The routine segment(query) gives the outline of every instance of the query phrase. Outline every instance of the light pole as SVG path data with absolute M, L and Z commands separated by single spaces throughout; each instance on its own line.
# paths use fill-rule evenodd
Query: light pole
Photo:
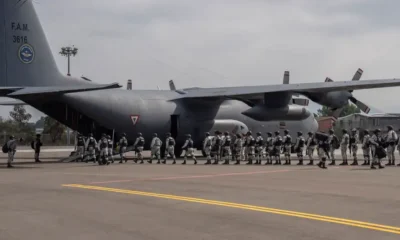
M 60 52 L 59 53 L 60 55 L 65 56 L 67 57 L 68 61 L 68 71 L 67 76 L 70 76 L 70 56 L 71 56 L 75 57 L 73 56 L 77 55 L 78 51 L 78 48 L 75 48 L 74 45 L 71 47 L 62 47 Z

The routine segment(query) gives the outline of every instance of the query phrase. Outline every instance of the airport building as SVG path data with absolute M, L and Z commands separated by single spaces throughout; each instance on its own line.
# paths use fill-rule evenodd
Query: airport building
M 357 114 L 352 114 L 344 117 L 338 118 L 335 124 L 337 128 L 342 129 L 346 129 L 350 130 L 354 128 L 361 130 L 367 129 L 372 130 L 378 128 L 384 133 L 387 131 L 387 125 L 392 125 L 397 132 L 400 128 L 400 113 L 388 113 L 372 114 L 368 115 L 361 113 L 355 113 Z

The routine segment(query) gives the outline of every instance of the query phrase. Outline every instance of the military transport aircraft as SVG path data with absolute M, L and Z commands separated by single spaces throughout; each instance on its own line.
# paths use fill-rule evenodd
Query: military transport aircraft
M 89 80 L 64 76 L 59 71 L 34 8 L 31 0 L 0 0 L 0 15 L 2 19 L 0 26 L 0 96 L 13 99 L 3 104 L 28 104 L 73 129 L 84 134 L 91 132 L 98 134 L 115 132 L 117 136 L 124 131 L 130 141 L 134 140 L 137 133 L 141 132 L 147 141 L 145 148 L 148 150 L 151 136 L 155 132 L 162 136 L 169 131 L 177 139 L 177 143 L 181 145 L 186 133 L 191 133 L 197 147 L 201 142 L 205 132 L 215 130 L 245 132 L 249 129 L 255 132 L 275 131 L 280 128 L 286 128 L 292 131 L 317 131 L 317 123 L 312 113 L 300 102 L 304 100 L 297 100 L 292 96 L 303 95 L 316 102 L 338 111 L 350 101 L 363 106 L 352 95 L 352 90 L 400 86 L 400 79 L 393 79 L 335 82 L 328 80 L 326 82 L 289 84 L 289 72 L 285 73 L 284 84 L 272 85 L 213 88 L 198 88 L 163 90 L 132 90 L 120 89 L 120 85 L 116 83 L 101 85 Z

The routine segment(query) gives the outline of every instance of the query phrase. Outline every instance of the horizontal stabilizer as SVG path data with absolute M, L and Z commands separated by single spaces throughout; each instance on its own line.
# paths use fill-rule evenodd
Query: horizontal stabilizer
M 21 105 L 27 105 L 26 103 L 20 100 L 9 98 L 0 98 L 0 105 L 6 106 Z
M 76 86 L 60 86 L 38 87 L 26 87 L 11 93 L 6 96 L 10 96 L 15 97 L 32 95 L 45 94 L 63 94 L 68 93 L 81 92 L 99 90 L 109 89 L 116 88 L 120 88 L 121 86 L 117 83 L 112 83 L 114 84 L 102 85 L 98 85 Z

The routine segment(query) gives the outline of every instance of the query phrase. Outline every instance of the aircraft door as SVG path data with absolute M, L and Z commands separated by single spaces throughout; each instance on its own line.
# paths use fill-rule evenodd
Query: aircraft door
M 179 122 L 179 115 L 171 115 L 171 124 L 170 129 L 171 135 L 175 140 L 178 136 Z

